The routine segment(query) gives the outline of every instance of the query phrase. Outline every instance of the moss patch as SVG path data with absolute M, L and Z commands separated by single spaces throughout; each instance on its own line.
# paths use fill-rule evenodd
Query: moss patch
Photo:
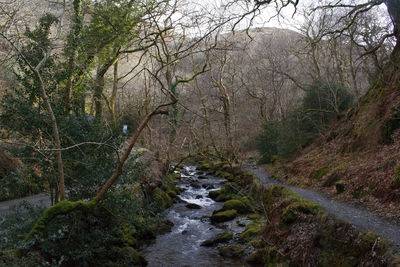
M 262 230 L 262 226 L 260 221 L 253 221 L 247 225 L 244 231 L 244 232 L 241 233 L 239 237 L 239 241 L 242 243 L 247 243 L 258 237 Z
M 251 210 L 248 204 L 245 203 L 245 202 L 238 199 L 232 199 L 234 200 L 229 200 L 225 202 L 222 208 L 222 210 L 235 210 L 239 213 L 241 214 L 245 214 L 249 212 Z
M 234 219 L 237 215 L 237 211 L 235 210 L 227 210 L 225 211 L 221 211 L 216 213 L 211 216 L 211 222 L 216 223 L 228 221 Z
M 41 236 L 43 235 L 43 232 L 50 221 L 57 216 L 60 215 L 66 214 L 76 209 L 82 210 L 83 211 L 87 211 L 93 209 L 97 203 L 95 201 L 87 202 L 80 201 L 72 202 L 65 200 L 63 200 L 48 208 L 38 220 L 36 224 L 29 233 L 27 239 L 28 239 L 36 235 Z

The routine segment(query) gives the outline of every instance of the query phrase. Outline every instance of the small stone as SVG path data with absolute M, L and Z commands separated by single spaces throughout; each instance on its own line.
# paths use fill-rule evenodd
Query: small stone
M 188 203 L 186 206 L 186 208 L 191 209 L 200 209 L 203 208 L 199 205 L 194 203 Z
M 241 227 L 245 227 L 246 225 L 246 224 L 238 220 L 237 219 L 236 224 Z
M 202 187 L 197 183 L 194 182 L 190 184 L 191 187 L 195 189 L 199 189 Z

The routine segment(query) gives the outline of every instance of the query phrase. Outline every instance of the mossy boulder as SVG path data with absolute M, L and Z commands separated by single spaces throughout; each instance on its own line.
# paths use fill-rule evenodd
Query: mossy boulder
M 224 243 L 230 241 L 233 237 L 233 233 L 231 232 L 225 232 L 217 234 L 214 238 L 205 241 L 200 245 L 203 246 L 214 246 L 220 243 Z
M 211 199 L 216 200 L 222 192 L 221 190 L 212 190 L 214 191 L 210 191 L 208 195 Z
M 240 242 L 243 243 L 247 243 L 258 237 L 262 230 L 262 225 L 260 221 L 253 221 L 247 225 L 244 231 L 240 234 L 239 239 Z
M 225 211 L 221 211 L 216 213 L 211 216 L 211 222 L 215 223 L 224 222 L 234 219 L 237 215 L 237 211 L 235 210 L 227 210 Z
M 219 202 L 222 202 L 237 198 L 238 198 L 237 194 L 240 188 L 237 184 L 228 182 L 222 186 L 220 193 L 216 198 L 215 200 Z
M 251 210 L 249 204 L 244 201 L 237 199 L 233 199 L 225 202 L 222 208 L 222 210 L 236 210 L 238 213 L 243 214 L 249 213 Z
M 79 210 L 84 212 L 91 211 L 95 208 L 96 204 L 95 200 L 89 202 L 77 201 L 73 202 L 65 200 L 62 200 L 56 204 L 46 209 L 42 216 L 40 217 L 35 225 L 29 233 L 27 239 L 28 239 L 36 235 L 42 236 L 45 229 L 48 223 L 56 217 L 60 215 L 68 214 L 74 210 Z
M 257 220 L 261 218 L 261 215 L 256 213 L 254 213 L 247 215 L 247 218 L 251 220 Z
M 249 256 L 246 260 L 248 263 L 253 264 L 263 264 L 261 265 L 267 264 L 271 264 L 280 262 L 281 258 L 279 253 L 276 247 L 272 246 L 268 246 L 268 247 L 257 249 L 256 251 L 249 255 Z
M 245 249 L 243 247 L 237 246 L 227 246 L 223 247 L 220 247 L 219 250 L 220 255 L 225 256 L 223 257 L 236 258 L 241 257 L 244 253 Z
M 187 207 L 185 208 L 192 209 L 199 209 L 203 208 L 199 205 L 194 203 L 189 203 L 185 205 Z

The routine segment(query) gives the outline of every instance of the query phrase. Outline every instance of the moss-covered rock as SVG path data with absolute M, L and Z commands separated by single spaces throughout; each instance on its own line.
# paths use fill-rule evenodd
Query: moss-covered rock
M 216 223 L 228 221 L 234 219 L 237 215 L 237 211 L 235 210 L 227 210 L 225 211 L 221 211 L 216 213 L 211 216 L 211 222 Z
M 214 246 L 220 243 L 224 243 L 230 241 L 233 237 L 233 233 L 231 232 L 224 232 L 219 234 L 218 234 L 213 238 L 205 241 L 200 245 L 203 246 Z
M 222 208 L 222 210 L 235 210 L 239 213 L 241 214 L 245 214 L 251 211 L 251 209 L 248 204 L 245 203 L 245 202 L 238 199 L 233 199 L 225 202 Z
M 210 191 L 208 195 L 211 199 L 216 200 L 222 192 L 221 190 L 212 190 L 214 191 Z
M 220 247 L 219 250 L 220 255 L 224 256 L 225 257 L 234 258 L 241 257 L 244 253 L 245 249 L 243 247 L 237 246 L 227 246 L 223 247 Z
M 27 239 L 28 239 L 36 235 L 41 236 L 43 235 L 43 232 L 50 221 L 57 216 L 60 215 L 66 214 L 76 209 L 77 210 L 88 211 L 94 208 L 96 204 L 95 200 L 89 202 L 77 201 L 73 202 L 65 200 L 62 200 L 56 204 L 46 209 L 42 216 L 40 217 L 35 225 L 29 233 Z
M 260 221 L 253 221 L 247 225 L 244 231 L 244 232 L 241 233 L 239 237 L 239 241 L 242 243 L 247 243 L 258 237 L 262 230 L 262 225 Z
M 257 213 L 255 213 L 247 215 L 247 218 L 251 220 L 257 220 L 261 218 L 261 215 Z
M 219 202 L 222 202 L 237 198 L 238 198 L 237 194 L 240 188 L 237 184 L 228 182 L 222 186 L 220 193 L 216 198 L 215 200 Z

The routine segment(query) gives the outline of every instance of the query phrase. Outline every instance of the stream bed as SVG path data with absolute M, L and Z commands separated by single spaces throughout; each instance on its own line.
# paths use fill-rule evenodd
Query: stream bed
M 174 223 L 171 232 L 158 236 L 155 241 L 148 246 L 142 252 L 148 262 L 148 266 L 189 266 L 249 266 L 239 259 L 231 259 L 220 256 L 217 247 L 209 247 L 201 246 L 201 243 L 212 238 L 217 234 L 227 231 L 233 232 L 236 236 L 244 230 L 244 225 L 249 221 L 244 217 L 239 217 L 233 221 L 217 226 L 210 223 L 210 217 L 214 210 L 222 208 L 222 203 L 215 202 L 207 196 L 210 191 L 220 189 L 221 185 L 225 180 L 217 178 L 197 170 L 195 166 L 185 166 L 181 172 L 181 179 L 178 180 L 177 186 L 184 189 L 168 212 L 166 219 Z M 239 219 L 242 226 L 236 224 Z

